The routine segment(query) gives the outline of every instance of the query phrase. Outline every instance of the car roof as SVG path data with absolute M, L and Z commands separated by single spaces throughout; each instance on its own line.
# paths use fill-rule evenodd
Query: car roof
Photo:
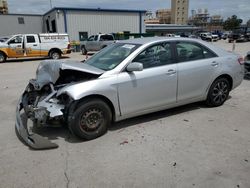
M 199 42 L 197 41 L 201 42 L 201 40 L 197 39 L 188 38 L 174 37 L 147 37 L 143 38 L 140 38 L 125 40 L 118 41 L 118 42 L 123 43 L 140 44 L 141 44 L 141 45 L 155 42 L 172 41 L 177 41 L 175 40 L 182 41 L 194 41 Z
M 160 42 L 180 41 L 195 42 L 201 44 L 205 46 L 216 53 L 217 55 L 222 56 L 231 54 L 232 53 L 228 52 L 225 50 L 212 44 L 207 42 L 200 39 L 189 38 L 173 37 L 146 37 L 144 38 L 140 38 L 125 40 L 117 41 L 118 43 L 135 44 L 139 44 L 143 45 Z

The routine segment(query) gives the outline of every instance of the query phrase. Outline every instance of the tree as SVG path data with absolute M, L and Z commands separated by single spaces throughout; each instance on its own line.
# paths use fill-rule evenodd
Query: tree
M 234 15 L 230 17 L 224 22 L 223 26 L 225 30 L 233 30 L 239 28 L 240 24 L 242 23 L 242 19 L 238 19 L 236 15 Z

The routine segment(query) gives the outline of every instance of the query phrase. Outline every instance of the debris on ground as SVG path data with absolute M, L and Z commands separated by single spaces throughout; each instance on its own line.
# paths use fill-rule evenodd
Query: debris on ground
M 120 145 L 128 144 L 128 141 L 126 140 L 122 142 L 121 141 Z
M 248 162 L 250 162 L 246 159 L 243 161 Z
M 189 120 L 185 119 L 182 121 L 189 122 Z
M 176 161 L 173 165 L 175 167 L 177 165 Z
M 233 131 L 237 132 L 239 130 L 236 129 Z

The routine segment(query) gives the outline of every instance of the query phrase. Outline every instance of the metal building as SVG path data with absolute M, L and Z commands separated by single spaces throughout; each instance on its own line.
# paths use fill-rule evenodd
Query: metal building
M 144 22 L 145 16 L 146 11 L 138 10 L 126 10 L 104 9 L 88 9 L 68 8 L 64 8 L 56 7 L 46 13 L 43 17 L 43 22 L 44 32 L 57 32 L 61 33 L 64 32 L 69 34 L 71 40 L 81 41 L 85 39 L 89 36 L 100 32 L 103 33 L 115 33 L 120 32 L 141 33 L 145 33 L 145 26 Z
M 43 20 L 41 15 L 21 14 L 2 14 L 4 15 L 0 15 L 0 36 L 4 36 L 16 34 L 33 33 L 41 33 L 43 30 L 42 20 Z
M 106 9 L 94 9 L 64 8 L 56 7 L 51 10 L 43 15 L 14 14 L 0 15 L 0 36 L 16 34 L 29 33 L 57 32 L 58 33 L 68 33 L 71 41 L 73 40 L 78 41 L 85 40 L 88 36 L 99 33 L 116 33 L 120 32 L 133 33 L 145 33 L 145 26 L 144 22 L 145 16 L 146 11 L 140 10 L 128 10 Z

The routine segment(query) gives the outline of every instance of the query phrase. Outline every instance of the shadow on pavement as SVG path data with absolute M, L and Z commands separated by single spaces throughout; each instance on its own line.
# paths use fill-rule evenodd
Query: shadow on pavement
M 48 57 L 41 57 L 37 58 L 21 58 L 11 59 L 5 60 L 7 61 L 1 64 L 10 63 L 18 63 L 26 61 L 28 62 L 31 61 L 46 60 L 51 59 Z M 68 56 L 64 56 L 59 59 L 65 59 L 70 58 Z

